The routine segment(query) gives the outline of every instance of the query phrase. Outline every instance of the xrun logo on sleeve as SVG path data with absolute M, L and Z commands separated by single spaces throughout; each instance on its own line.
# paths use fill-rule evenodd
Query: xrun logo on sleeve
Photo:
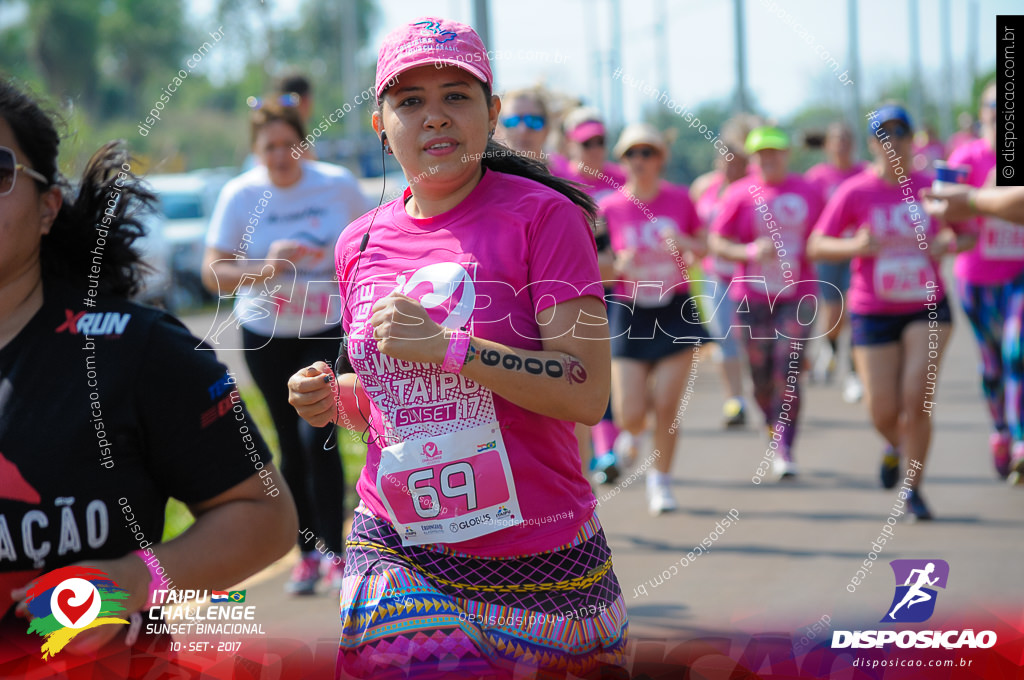
M 32 617 L 28 630 L 45 638 L 41 649 L 44 660 L 57 654 L 76 636 L 83 631 L 107 624 L 129 624 L 127 620 L 120 618 L 124 613 L 124 600 L 130 595 L 118 586 L 107 574 L 96 568 L 69 566 L 52 571 L 38 578 L 32 583 L 26 598 L 28 610 Z
M 926 621 L 933 615 L 938 595 L 938 589 L 946 589 L 950 566 L 946 561 L 938 559 L 901 559 L 889 561 L 894 573 L 895 591 L 892 601 L 880 623 L 918 623 Z M 989 648 L 995 645 L 997 638 L 995 631 L 986 630 L 975 633 L 972 629 L 943 631 L 929 630 L 887 630 L 833 631 L 831 648 L 881 648 L 893 643 L 900 648 L 941 648 L 949 649 L 972 648 Z
M 131 313 L 103 312 L 88 312 L 82 311 L 76 312 L 66 308 L 65 313 L 65 321 L 55 329 L 56 334 L 66 331 L 74 335 L 79 334 L 94 336 L 100 336 L 109 335 L 118 336 L 122 335 L 131 317 Z

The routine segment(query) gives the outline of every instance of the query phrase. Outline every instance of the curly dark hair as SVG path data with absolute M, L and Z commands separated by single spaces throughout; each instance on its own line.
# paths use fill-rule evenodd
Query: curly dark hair
M 61 280 L 84 285 L 91 271 L 97 277 L 99 293 L 130 297 L 139 290 L 146 267 L 132 244 L 145 233 L 139 217 L 154 207 L 156 197 L 131 170 L 130 159 L 122 140 L 108 142 L 90 158 L 76 189 L 60 173 L 57 166 L 60 140 L 55 122 L 60 116 L 46 112 L 33 97 L 5 77 L 0 77 L 0 116 L 10 127 L 18 145 L 36 171 L 46 177 L 47 184 L 34 180 L 43 189 L 52 186 L 61 187 L 63 202 L 49 233 L 43 236 L 41 242 L 41 267 L 44 280 Z M 105 240 L 99 258 L 94 252 L 101 237 Z

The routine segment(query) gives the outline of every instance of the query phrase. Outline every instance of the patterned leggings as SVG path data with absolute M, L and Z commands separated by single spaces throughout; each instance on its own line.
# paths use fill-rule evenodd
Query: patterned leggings
M 1022 338 L 1022 322 L 1024 318 L 1024 273 L 1009 283 L 983 286 L 958 282 L 959 294 L 963 308 L 970 321 L 980 348 L 981 357 L 980 368 L 982 389 L 997 431 L 1009 433 L 1014 442 L 1024 441 L 1024 344 Z
M 773 309 L 766 305 L 750 305 L 750 311 L 738 314 L 736 324 L 749 324 L 750 334 L 745 340 L 756 402 L 764 414 L 767 425 L 781 436 L 780 446 L 788 450 L 792 447 L 797 432 L 800 403 L 799 373 L 802 369 L 804 341 L 788 339 L 806 337 L 807 327 L 800 324 L 797 317 L 797 301 L 789 302 L 776 302 Z

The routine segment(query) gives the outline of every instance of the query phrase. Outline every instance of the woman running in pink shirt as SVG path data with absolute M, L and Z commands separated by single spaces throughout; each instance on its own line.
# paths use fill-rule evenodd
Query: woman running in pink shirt
M 831 260 L 852 259 L 851 283 L 848 297 L 854 359 L 866 389 L 867 404 L 874 426 L 887 443 L 881 462 L 880 480 L 884 488 L 894 488 L 901 477 L 901 459 L 915 471 L 907 470 L 912 490 L 906 498 L 912 519 L 925 520 L 933 518 L 919 490 L 931 437 L 935 386 L 943 352 L 951 331 L 951 315 L 937 261 L 946 253 L 971 244 L 969 235 L 959 244 L 957 235 L 926 216 L 916 201 L 917 192 L 930 184 L 929 176 L 909 170 L 913 152 L 911 120 L 901 105 L 888 104 L 871 113 L 868 129 L 870 150 L 875 160 L 869 170 L 844 183 L 828 202 L 808 246 L 812 257 Z
M 593 235 L 588 220 L 594 207 L 585 194 L 491 139 L 502 105 L 492 93 L 492 76 L 485 46 L 470 26 L 429 16 L 402 26 L 388 35 L 379 51 L 373 128 L 412 181 L 401 197 L 361 217 L 346 228 L 336 247 L 336 263 L 343 305 L 344 365 L 336 377 L 323 361 L 299 371 L 289 380 L 290 402 L 314 425 L 360 418 L 351 405 L 356 375 L 370 401 L 367 462 L 356 487 L 361 500 L 348 541 L 341 602 L 340 671 L 350 676 L 379 678 L 400 672 L 416 678 L 476 677 L 542 671 L 584 676 L 603 665 L 622 665 L 627 616 L 589 484 L 582 473 L 572 424 L 598 422 L 608 402 L 610 375 L 608 330 Z
M 622 430 L 636 436 L 645 429 L 649 413 L 653 418 L 653 469 L 646 474 L 649 512 L 655 516 L 678 508 L 671 491 L 670 472 L 681 422 L 680 401 L 694 358 L 694 347 L 707 337 L 700 320 L 696 302 L 690 291 L 688 261 L 706 254 L 706 236 L 686 189 L 660 179 L 669 154 L 664 134 L 647 124 L 633 124 L 624 129 L 614 151 L 626 163 L 628 178 L 624 190 L 608 195 L 598 203 L 608 230 L 619 282 L 609 301 L 616 301 L 609 313 L 612 336 L 613 374 L 612 387 L 614 415 Z
M 819 191 L 799 175 L 788 173 L 789 136 L 775 127 L 760 127 L 749 132 L 745 150 L 754 157 L 758 172 L 732 185 L 712 226 L 709 243 L 716 254 L 740 264 L 739 272 L 729 288 L 729 300 L 722 305 L 735 309 L 735 326 L 748 326 L 747 352 L 756 401 L 764 414 L 769 437 L 765 460 L 771 460 L 774 474 L 780 480 L 796 476 L 793 452 L 800 410 L 800 382 L 805 345 L 796 341 L 808 336 L 802 315 L 813 321 L 813 312 L 801 311 L 802 299 L 817 292 L 814 270 L 805 254 L 805 243 L 822 207 Z M 767 467 L 758 467 L 758 477 L 766 476 Z
M 1016 484 L 1024 482 L 1024 315 L 1024 228 L 995 217 L 981 217 L 978 243 L 974 249 L 961 253 L 956 259 L 954 273 L 959 299 L 975 333 L 981 355 L 980 367 L 982 388 L 995 428 L 990 438 L 991 455 L 998 474 Z M 949 165 L 969 167 L 967 183 L 975 187 L 993 184 L 996 165 L 996 86 L 993 82 L 983 92 L 979 117 L 982 124 L 982 137 L 959 147 L 949 158 Z

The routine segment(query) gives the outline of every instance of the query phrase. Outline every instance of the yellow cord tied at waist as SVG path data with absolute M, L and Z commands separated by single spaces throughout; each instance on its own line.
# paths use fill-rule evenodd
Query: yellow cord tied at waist
M 435 581 L 453 588 L 486 592 L 532 592 L 558 590 L 575 590 L 589 587 L 593 585 L 610 571 L 613 562 L 610 557 L 601 565 L 590 570 L 585 575 L 562 581 L 504 585 L 483 585 L 464 583 L 448 580 L 429 573 L 402 553 L 377 543 L 366 541 L 348 541 L 345 545 L 356 547 L 367 547 L 397 556 L 406 562 L 417 571 Z

